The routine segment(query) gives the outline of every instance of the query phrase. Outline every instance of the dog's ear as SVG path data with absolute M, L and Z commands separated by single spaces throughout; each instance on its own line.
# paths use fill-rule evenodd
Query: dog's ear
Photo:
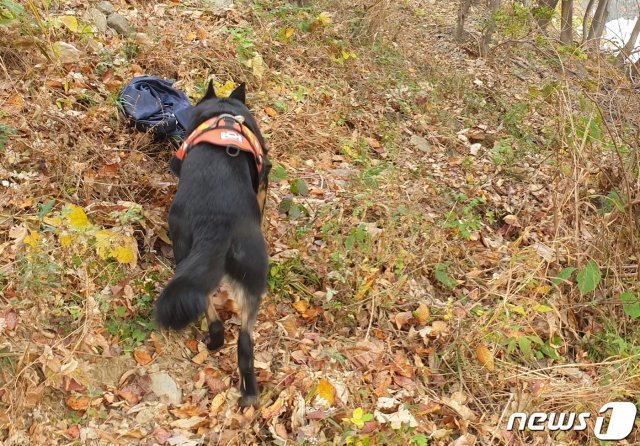
M 175 156 L 173 156 L 169 163 L 169 167 L 171 172 L 176 176 L 179 177 L 182 163 L 182 160 L 179 159 Z
M 236 87 L 230 95 L 229 98 L 238 100 L 244 104 L 245 104 L 246 94 L 246 92 L 245 83 L 241 83 L 238 87 Z
M 210 79 L 204 97 L 200 100 L 203 101 L 209 99 L 216 98 L 216 95 L 213 83 L 212 79 L 211 81 Z

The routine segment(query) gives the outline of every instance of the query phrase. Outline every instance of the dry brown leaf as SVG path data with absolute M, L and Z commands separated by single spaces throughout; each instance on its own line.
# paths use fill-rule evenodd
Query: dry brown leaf
M 283 407 L 283 400 L 279 397 L 274 403 L 267 407 L 262 410 L 262 418 L 266 420 L 270 419 L 278 415 L 282 411 Z
M 414 375 L 414 368 L 408 358 L 406 354 L 403 350 L 396 350 L 394 357 L 393 364 L 393 368 L 397 374 L 407 378 L 412 378 Z
M 278 113 L 277 112 L 276 110 L 271 107 L 268 106 L 263 109 L 266 114 L 271 117 L 276 117 Z
M 503 220 L 506 224 L 512 226 L 516 227 L 520 227 L 521 226 L 518 219 L 516 215 L 509 214 L 504 217 Z
M 153 343 L 156 354 L 160 354 L 162 349 L 161 344 L 161 343 L 158 337 L 155 333 L 151 333 L 150 337 Z
M 311 319 L 315 318 L 323 312 L 322 307 L 310 307 L 308 302 L 303 300 L 296 301 L 292 305 L 301 315 L 305 319 Z
M 370 137 L 365 137 L 367 138 L 364 138 L 366 143 L 371 147 L 375 149 L 378 148 L 382 147 L 381 146 L 380 142 L 375 139 Z
M 430 312 L 429 308 L 426 304 L 422 303 L 421 303 L 418 308 L 414 311 L 413 315 L 415 316 L 418 321 L 420 325 L 425 325 L 428 320 L 430 316 Z
M 192 418 L 198 415 L 200 411 L 198 407 L 190 403 L 186 403 L 175 409 L 170 410 L 171 414 L 180 419 Z
M 4 320 L 5 318 L 5 324 L 6 328 L 8 331 L 12 331 L 16 329 L 18 319 L 17 314 L 14 310 L 9 310 L 5 315 Z
M 68 437 L 72 439 L 78 439 L 80 435 L 80 433 L 78 425 L 71 425 L 65 432 Z
M 204 363 L 208 356 L 208 352 L 207 350 L 203 350 L 194 356 L 192 359 L 193 362 L 199 365 Z
M 133 354 L 134 358 L 138 364 L 139 365 L 143 366 L 148 364 L 152 361 L 152 357 L 151 356 L 147 351 L 140 349 L 136 350 L 134 350 Z
M 198 351 L 198 344 L 197 340 L 193 339 L 187 339 L 189 340 L 185 341 L 185 346 L 193 353 L 197 353 Z
M 162 445 L 166 443 L 169 438 L 171 438 L 172 434 L 171 432 L 161 427 L 158 427 L 153 433 L 153 435 L 157 442 Z
M 213 417 L 217 416 L 220 411 L 220 410 L 226 399 L 226 392 L 223 392 L 219 393 L 213 398 L 211 402 L 209 411 L 211 416 Z
M 196 416 L 186 419 L 180 419 L 173 421 L 170 425 L 177 428 L 182 429 L 193 429 L 197 427 L 201 426 L 207 423 L 207 418 L 200 416 Z
M 66 404 L 70 409 L 78 411 L 82 411 L 86 410 L 89 406 L 90 402 L 90 398 L 86 396 L 70 396 L 65 399 Z
M 487 370 L 492 371 L 494 370 L 494 359 L 493 355 L 489 349 L 483 344 L 479 344 L 475 350 L 477 358 L 481 365 L 483 365 Z
M 394 318 L 396 325 L 399 330 L 403 328 L 403 326 L 407 324 L 413 317 L 413 316 L 412 312 L 405 312 L 397 313 Z
M 297 318 L 295 316 L 289 315 L 288 316 L 279 321 L 289 337 L 295 338 L 297 334 L 298 326 Z

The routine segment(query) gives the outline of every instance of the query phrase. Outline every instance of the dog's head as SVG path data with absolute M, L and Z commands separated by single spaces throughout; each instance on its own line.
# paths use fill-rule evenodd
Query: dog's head
M 235 88 L 227 98 L 217 98 L 212 81 L 210 81 L 204 96 L 196 105 L 192 110 L 189 128 L 187 130 L 187 136 L 202 123 L 208 119 L 223 114 L 229 114 L 235 116 L 243 116 L 245 124 L 257 137 L 264 148 L 265 143 L 256 122 L 245 103 L 246 97 L 246 91 L 244 82 Z M 182 161 L 174 156 L 170 162 L 170 170 L 179 177 Z

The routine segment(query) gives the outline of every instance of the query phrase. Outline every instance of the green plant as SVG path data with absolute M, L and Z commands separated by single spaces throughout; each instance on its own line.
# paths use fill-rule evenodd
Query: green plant
M 19 19 L 24 16 L 25 10 L 23 6 L 10 0 L 0 0 L 0 26 L 5 26 L 14 21 Z
M 434 268 L 434 276 L 437 281 L 442 285 L 447 288 L 454 288 L 457 286 L 457 282 L 455 279 L 451 278 L 447 271 L 449 264 L 437 263 Z
M 351 416 L 347 418 L 343 418 L 342 420 L 346 425 L 344 436 L 345 443 L 349 445 L 361 446 L 365 446 L 369 444 L 369 435 L 360 433 L 360 432 L 364 427 L 367 422 L 373 420 L 373 414 L 365 412 L 362 408 L 359 407 L 354 409 Z
M 504 166 L 508 168 L 512 167 L 513 163 L 515 159 L 515 154 L 510 139 L 502 139 L 497 141 L 496 141 L 491 151 L 491 160 L 493 164 L 497 167 Z
M 445 221 L 443 225 L 446 228 L 455 229 L 458 234 L 465 239 L 469 240 L 471 237 L 471 232 L 480 229 L 481 225 L 481 218 L 477 208 L 485 203 L 485 198 L 479 197 L 470 199 L 464 194 L 455 194 L 454 199 L 457 204 L 464 204 L 460 210 L 453 209 L 445 214 Z
M 0 123 L 0 150 L 3 150 L 8 140 L 9 136 L 14 134 L 16 133 L 16 129 L 8 125 L 7 125 Z
M 232 39 L 235 45 L 235 48 L 238 58 L 243 61 L 250 60 L 256 53 L 252 27 L 230 27 L 224 26 L 220 31 L 225 34 L 229 35 Z

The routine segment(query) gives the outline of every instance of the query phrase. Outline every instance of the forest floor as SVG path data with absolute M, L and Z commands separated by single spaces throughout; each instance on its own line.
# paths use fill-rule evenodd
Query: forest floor
M 414 444 L 418 445 L 531 444 L 594 444 L 594 414 L 583 432 L 508 432 L 505 427 L 511 412 L 591 412 L 612 400 L 636 401 L 640 396 L 638 302 L 638 149 L 640 94 L 622 77 L 578 48 L 558 48 L 554 42 L 530 35 L 517 12 L 503 14 L 490 58 L 478 58 L 474 21 L 463 45 L 453 41 L 457 2 L 415 1 L 312 1 L 308 2 L 196 0 L 159 2 L 113 1 L 115 10 L 136 29 L 125 39 L 106 26 L 105 16 L 78 0 L 14 3 L 0 0 L 0 10 L 15 19 L 0 27 L 0 207 L 0 445 L 102 444 L 183 445 L 210 444 Z M 178 333 L 157 330 L 152 323 L 152 304 L 174 269 L 166 218 L 177 181 L 167 170 L 173 148 L 129 127 L 116 107 L 119 88 L 141 73 L 177 80 L 175 85 L 196 101 L 211 78 L 222 96 L 246 80 L 249 105 L 260 124 L 274 162 L 264 228 L 270 250 L 269 287 L 255 329 L 255 362 L 262 391 L 259 410 L 237 408 L 236 317 L 228 319 L 226 346 L 212 354 L 206 350 L 202 323 Z M 638 441 L 636 428 L 628 441 Z

